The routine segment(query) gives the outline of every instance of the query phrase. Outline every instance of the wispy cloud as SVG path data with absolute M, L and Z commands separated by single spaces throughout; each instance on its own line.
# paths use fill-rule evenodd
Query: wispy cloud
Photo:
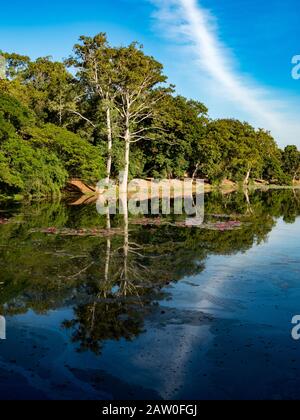
M 252 124 L 269 129 L 281 145 L 297 141 L 300 128 L 294 107 L 288 100 L 282 97 L 282 93 L 271 91 L 259 85 L 247 77 L 239 73 L 235 64 L 235 59 L 229 48 L 219 39 L 217 24 L 211 12 L 203 8 L 198 0 L 151 0 L 158 7 L 154 17 L 159 22 L 165 33 L 180 41 L 183 48 L 187 49 L 191 56 L 191 60 L 196 59 L 195 65 L 205 73 L 211 92 L 217 92 L 219 102 L 223 100 L 224 117 L 233 116 L 237 117 L 240 115 L 226 115 L 226 104 L 234 103 L 242 112 Z

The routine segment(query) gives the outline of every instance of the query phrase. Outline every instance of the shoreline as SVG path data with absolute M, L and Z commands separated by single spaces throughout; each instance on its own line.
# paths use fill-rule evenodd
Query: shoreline
M 30 200 L 37 201 L 53 200 L 58 198 L 60 199 L 70 197 L 78 198 L 78 201 L 88 201 L 95 202 L 99 196 L 104 195 L 96 191 L 96 187 L 87 186 L 84 191 L 74 188 L 73 191 L 66 189 L 62 190 L 60 196 L 38 196 L 25 196 L 21 194 L 10 195 L 0 194 L 0 202 L 6 202 L 10 201 L 15 202 L 21 202 Z M 229 181 L 229 184 L 223 183 L 223 185 L 204 184 L 204 193 L 219 192 L 222 194 L 228 194 L 240 191 L 255 191 L 262 190 L 260 191 L 277 190 L 300 190 L 300 183 L 293 185 L 289 185 L 263 184 L 257 183 L 249 185 L 248 187 Z M 171 199 L 183 193 L 183 181 L 175 180 L 169 180 L 172 184 L 171 189 L 170 187 Z M 149 184 L 148 188 L 141 189 L 138 191 L 135 189 L 129 189 L 127 194 L 131 197 L 136 194 L 141 194 L 141 199 L 145 199 L 148 192 L 150 191 L 150 181 L 144 180 L 140 180 L 144 182 L 147 181 Z M 185 193 L 190 194 L 191 192 L 196 194 L 195 186 L 193 186 L 193 190 L 185 188 Z M 160 198 L 163 198 L 162 189 L 160 189 Z

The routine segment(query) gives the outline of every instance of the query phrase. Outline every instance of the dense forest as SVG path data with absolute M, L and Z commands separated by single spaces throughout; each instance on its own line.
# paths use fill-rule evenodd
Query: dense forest
M 162 65 L 153 58 L 145 54 L 141 45 L 134 43 L 126 47 L 114 47 L 109 44 L 106 34 L 100 33 L 93 38 L 82 36 L 74 47 L 72 55 L 63 62 L 54 62 L 51 57 L 39 58 L 33 62 L 29 57 L 13 53 L 0 52 L 5 59 L 5 77 L 0 78 L 0 194 L 38 196 L 59 195 L 71 178 L 78 178 L 95 185 L 99 179 L 115 179 L 123 171 L 120 189 L 126 192 L 128 180 L 134 178 L 171 178 L 196 177 L 203 178 L 212 184 L 220 184 L 225 178 L 245 186 L 262 179 L 268 183 L 290 185 L 300 177 L 300 153 L 296 146 L 288 146 L 282 151 L 269 132 L 263 129 L 255 129 L 250 124 L 232 119 L 211 120 L 207 108 L 203 103 L 176 95 L 175 86 L 169 85 Z

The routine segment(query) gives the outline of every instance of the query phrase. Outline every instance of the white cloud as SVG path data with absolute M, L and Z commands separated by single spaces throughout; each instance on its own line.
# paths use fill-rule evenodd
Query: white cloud
M 258 85 L 249 78 L 239 73 L 233 55 L 228 46 L 224 45 L 219 38 L 216 21 L 211 13 L 203 8 L 200 3 L 195 0 L 152 0 L 158 9 L 154 16 L 166 35 L 170 36 L 180 42 L 182 47 L 189 55 L 192 61 L 203 73 L 198 77 L 201 81 L 205 80 L 205 90 L 215 97 L 214 101 L 219 109 L 224 109 L 223 117 L 233 116 L 237 118 L 246 118 L 251 123 L 258 127 L 263 127 L 271 131 L 280 145 L 296 143 L 300 146 L 300 138 L 298 141 L 298 135 L 300 128 L 295 107 L 299 109 L 299 103 L 283 98 L 282 92 L 275 92 Z M 234 114 L 228 115 L 228 109 L 235 109 Z

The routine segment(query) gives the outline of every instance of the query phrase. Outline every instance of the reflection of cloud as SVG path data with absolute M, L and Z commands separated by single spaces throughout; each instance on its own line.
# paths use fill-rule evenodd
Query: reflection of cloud
M 185 278 L 187 284 L 183 281 L 173 285 L 170 291 L 172 298 L 165 301 L 158 307 L 159 313 L 154 312 L 147 320 L 150 325 L 145 327 L 149 333 L 141 337 L 143 348 L 147 349 L 147 352 L 140 352 L 140 356 L 134 359 L 135 366 L 145 372 L 144 377 L 151 377 L 151 384 L 155 383 L 155 389 L 165 400 L 176 399 L 180 391 L 191 381 L 191 361 L 195 355 L 208 350 L 214 338 L 213 334 L 210 330 L 212 324 L 220 314 L 229 313 L 234 309 L 239 309 L 235 302 L 223 292 L 233 279 L 235 274 L 240 268 L 239 259 L 236 264 L 226 264 L 231 257 L 213 257 L 209 263 L 212 269 L 195 276 Z M 165 313 L 159 314 L 162 307 Z M 243 254 L 239 254 L 238 258 L 243 258 Z M 213 261 L 217 258 L 217 266 Z M 188 283 L 189 279 L 195 286 Z
M 193 55 L 197 57 L 197 63 L 207 78 L 208 88 L 226 108 L 229 102 L 239 108 L 249 119 L 251 123 L 271 130 L 281 143 L 297 142 L 297 135 L 300 125 L 292 106 L 284 101 L 276 99 L 274 94 L 259 86 L 237 72 L 234 67 L 231 55 L 228 49 L 219 39 L 212 14 L 200 6 L 196 0 L 152 0 L 158 9 L 155 16 L 163 26 L 166 33 L 176 37 L 185 42 L 185 47 L 189 53 L 193 49 Z
M 206 262 L 207 267 L 204 272 L 195 276 L 186 278 L 188 288 L 182 288 L 182 282 L 178 284 L 178 290 L 174 285 L 173 294 L 173 299 L 166 305 L 170 307 L 176 302 L 177 311 L 183 314 L 194 311 L 194 315 L 202 318 L 204 314 L 212 319 L 235 318 L 234 311 L 247 311 L 247 302 L 236 298 L 239 294 L 239 281 L 242 272 L 246 272 L 253 267 L 253 258 L 265 258 L 266 251 L 273 243 L 274 230 L 271 243 L 256 245 L 246 253 L 240 253 L 228 256 L 220 255 L 211 255 Z M 163 344 L 165 351 L 169 350 L 166 360 L 171 360 L 176 369 L 172 374 L 172 381 L 168 373 L 168 364 L 163 368 L 162 387 L 159 391 L 164 398 L 169 399 L 176 398 L 177 389 L 190 381 L 190 373 L 187 367 L 191 359 L 191 355 L 195 352 L 207 351 L 214 339 L 214 335 L 210 330 L 210 321 L 201 324 L 191 323 L 184 324 L 180 332 L 176 331 L 176 346 L 167 335 Z M 192 292 L 190 282 L 199 287 L 192 287 Z M 236 291 L 234 300 L 232 290 Z

